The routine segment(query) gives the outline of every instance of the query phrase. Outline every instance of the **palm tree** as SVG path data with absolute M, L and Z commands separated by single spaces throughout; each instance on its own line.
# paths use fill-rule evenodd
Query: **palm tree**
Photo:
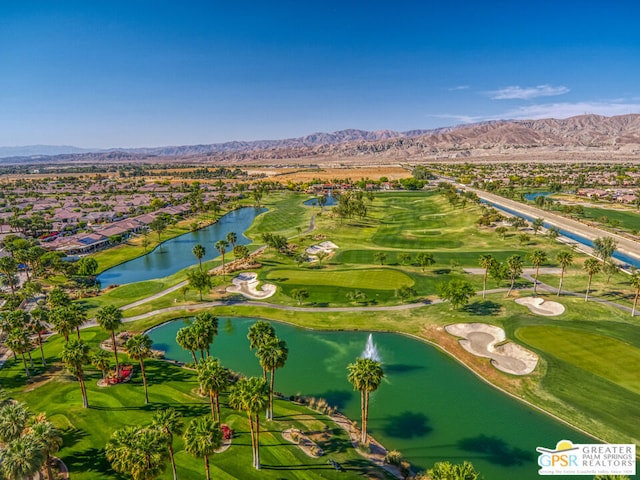
M 257 354 L 260 360 L 260 363 L 264 371 L 268 370 L 270 372 L 269 395 L 269 406 L 267 410 L 267 420 L 273 420 L 273 402 L 274 384 L 275 370 L 284 366 L 288 357 L 288 350 L 286 342 L 275 337 L 271 337 L 258 348 Z
M 588 283 L 586 292 L 585 297 L 585 301 L 587 303 L 590 290 L 593 275 L 599 273 L 601 269 L 601 266 L 598 260 L 594 258 L 588 258 L 584 263 L 583 267 L 586 272 L 588 276 Z
M 200 301 L 203 301 L 202 294 L 204 290 L 210 291 L 212 285 L 211 278 L 208 272 L 196 270 L 191 271 L 187 272 L 188 283 L 190 287 L 191 287 L 198 291 L 200 296 Z
M 210 480 L 210 475 L 209 456 L 214 454 L 216 449 L 220 448 L 222 444 L 222 433 L 219 424 L 209 417 L 205 417 L 195 418 L 191 421 L 184 433 L 185 450 L 192 455 L 204 459 L 206 479 Z
M 428 470 L 428 478 L 435 480 L 476 480 L 480 477 L 471 463 L 466 461 L 462 464 L 452 464 L 448 462 L 436 462 L 432 468 Z
M 196 257 L 199 262 L 200 271 L 202 271 L 202 258 L 205 256 L 206 252 L 205 247 L 200 244 L 195 244 L 192 250 L 193 255 Z
M 27 331 L 23 329 L 16 328 L 11 330 L 7 336 L 5 341 L 6 345 L 14 354 L 22 356 L 22 358 L 26 376 L 29 377 L 30 373 L 27 364 L 25 354 L 31 349 L 31 345 Z
M 539 249 L 535 249 L 529 256 L 532 263 L 535 266 L 536 270 L 534 281 L 534 297 L 537 293 L 537 288 L 539 269 L 540 265 L 547 261 L 547 255 L 544 251 Z
M 0 257 L 0 273 L 4 274 L 11 289 L 12 295 L 15 295 L 15 283 L 14 279 L 16 274 L 18 271 L 18 265 L 16 261 L 13 257 L 9 256 Z
M 89 408 L 83 372 L 83 366 L 89 362 L 89 346 L 81 340 L 77 339 L 72 339 L 63 347 L 62 354 L 62 361 L 70 372 L 77 377 L 81 390 L 84 408 Z
M 50 463 L 51 455 L 57 452 L 62 445 L 61 432 L 56 428 L 54 424 L 47 420 L 45 415 L 43 414 L 35 417 L 26 431 L 28 435 L 32 435 L 40 446 L 45 456 L 45 463 L 47 470 L 47 474 L 48 480 L 54 480 L 54 478 Z
M 75 329 L 77 334 L 77 338 L 80 338 L 80 327 L 87 321 L 87 317 L 83 310 L 76 304 L 71 304 L 66 308 L 72 325 Z
M 125 347 L 130 358 L 139 361 L 145 394 L 145 404 L 149 404 L 147 383 L 144 363 L 144 359 L 150 357 L 152 353 L 151 348 L 153 343 L 150 337 L 146 334 L 136 334 L 129 338 L 125 343 Z
M 508 258 L 506 263 L 510 278 L 511 282 L 510 287 L 507 293 L 507 297 L 509 297 L 512 290 L 514 289 L 515 279 L 521 275 L 523 269 L 522 258 L 518 255 L 513 255 Z
M 110 354 L 104 350 L 98 349 L 90 354 L 90 361 L 92 365 L 102 372 L 102 377 L 103 381 L 106 380 L 106 375 L 109 369 L 110 365 Z
M 105 454 L 115 472 L 131 475 L 134 480 L 150 480 L 157 477 L 164 471 L 165 465 L 164 447 L 166 438 L 162 432 L 155 428 L 143 428 L 139 426 L 127 426 L 120 430 L 115 431 L 105 448 Z
M 179 329 L 176 335 L 176 343 L 184 349 L 189 351 L 191 354 L 196 367 L 198 362 L 195 353 L 198 347 L 197 336 L 194 328 L 192 325 Z
M 479 262 L 480 266 L 485 269 L 483 280 L 483 300 L 486 295 L 486 286 L 488 275 L 489 269 L 496 260 L 491 254 L 485 254 L 480 256 Z
M 218 359 L 212 357 L 208 357 L 200 362 L 197 367 L 198 379 L 202 391 L 208 391 L 211 407 L 211 413 L 213 421 L 220 421 L 220 415 L 219 394 L 227 389 L 229 385 L 229 370 L 221 365 Z
M 222 258 L 222 268 L 223 278 L 224 280 L 225 270 L 225 254 L 229 245 L 229 243 L 225 240 L 218 240 L 215 244 L 214 246 L 219 253 L 221 254 Z
M 178 480 L 173 448 L 173 435 L 182 433 L 183 422 L 180 416 L 173 407 L 168 409 L 155 411 L 152 421 L 152 427 L 157 429 L 163 433 L 169 454 L 172 467 L 173 479 Z
M 367 358 L 357 358 L 355 364 L 348 364 L 348 379 L 355 389 L 361 392 L 361 403 L 362 425 L 361 442 L 362 446 L 367 444 L 367 424 L 370 393 L 378 389 L 382 381 L 384 374 L 380 362 Z
M 567 267 L 573 263 L 573 253 L 568 250 L 562 250 L 557 254 L 556 259 L 561 266 L 561 275 L 557 295 L 558 296 L 560 295 L 562 288 L 564 274 Z
M 230 244 L 232 249 L 236 247 L 235 246 L 237 241 L 237 235 L 235 232 L 231 231 L 229 232 L 228 232 L 225 239 Z
M 265 321 L 258 321 L 252 325 L 249 329 L 247 337 L 250 343 L 250 349 L 256 350 L 256 356 L 259 348 L 271 338 L 275 338 L 276 336 L 274 327 L 269 323 Z M 263 378 L 266 382 L 266 369 L 263 368 Z
M 65 343 L 69 341 L 69 334 L 74 330 L 74 320 L 72 312 L 69 311 L 67 307 L 59 306 L 54 306 L 50 312 L 49 319 L 57 333 L 63 335 L 65 339 Z
M 252 444 L 253 462 L 253 467 L 257 469 L 261 469 L 259 454 L 259 432 L 260 434 L 259 419 L 260 413 L 266 410 L 269 402 L 269 390 L 265 380 L 258 377 L 241 378 L 231 389 L 229 395 L 229 404 L 232 409 L 246 412 L 249 420 L 250 426 Z
M 209 312 L 202 312 L 196 316 L 193 325 L 194 331 L 197 338 L 198 348 L 201 354 L 201 358 L 204 358 L 204 351 L 209 357 L 210 353 L 210 347 L 218 333 L 218 318 Z
M 5 478 L 19 480 L 31 478 L 41 470 L 45 460 L 45 455 L 38 441 L 33 436 L 25 435 L 8 443 L 0 453 L 0 468 Z
M 40 350 L 41 356 L 42 365 L 46 367 L 46 362 L 43 349 L 43 344 L 42 335 L 47 329 L 48 311 L 43 309 L 39 307 L 37 307 L 30 311 L 30 316 L 29 329 L 30 333 L 36 334 L 38 338 L 38 345 Z
M 121 327 L 122 323 L 122 311 L 113 305 L 105 305 L 98 310 L 96 314 L 96 321 L 103 329 L 109 331 L 111 335 L 112 345 L 115 359 L 116 375 L 119 379 L 120 371 L 117 352 L 117 347 L 115 335 L 115 331 Z
M 20 437 L 27 424 L 29 413 L 23 404 L 18 402 L 11 403 L 5 403 L 0 409 L 0 442 L 5 443 L 5 444 Z
M 638 298 L 640 294 L 640 274 L 639 272 L 635 272 L 631 277 L 630 281 L 631 285 L 631 286 L 635 288 L 635 293 L 632 311 L 631 316 L 635 316 L 636 308 L 638 300 Z

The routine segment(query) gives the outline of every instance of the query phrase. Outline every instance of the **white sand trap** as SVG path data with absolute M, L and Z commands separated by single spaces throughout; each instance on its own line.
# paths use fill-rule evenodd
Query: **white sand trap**
M 233 293 L 239 293 L 248 298 L 255 299 L 265 299 L 276 293 L 276 286 L 272 284 L 263 284 L 259 291 L 258 286 L 260 283 L 257 279 L 257 273 L 242 273 L 234 278 L 232 281 L 233 285 L 226 288 L 226 291 Z
M 316 255 L 320 252 L 324 252 L 329 254 L 339 247 L 330 241 L 326 241 L 316 245 L 312 245 L 306 249 L 306 253 L 310 255 L 310 260 L 313 261 L 317 260 Z
M 526 306 L 533 313 L 546 316 L 555 316 L 560 315 L 565 312 L 565 307 L 560 303 L 552 301 L 546 301 L 542 298 L 538 297 L 526 297 L 522 298 L 519 298 L 515 300 L 518 304 Z
M 482 323 L 459 323 L 446 326 L 445 330 L 449 333 L 460 338 L 459 343 L 464 349 L 477 356 L 491 359 L 492 365 L 499 370 L 516 375 L 528 375 L 535 369 L 538 359 L 536 354 L 513 342 L 501 343 L 506 341 L 505 333 L 502 328 Z

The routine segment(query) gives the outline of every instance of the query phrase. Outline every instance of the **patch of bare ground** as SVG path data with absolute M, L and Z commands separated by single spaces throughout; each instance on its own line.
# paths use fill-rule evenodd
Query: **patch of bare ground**
M 27 381 L 27 385 L 24 391 L 28 392 L 32 391 L 49 382 L 55 378 L 58 374 L 62 373 L 63 369 L 62 365 L 54 365 L 49 367 L 46 373 L 32 377 Z

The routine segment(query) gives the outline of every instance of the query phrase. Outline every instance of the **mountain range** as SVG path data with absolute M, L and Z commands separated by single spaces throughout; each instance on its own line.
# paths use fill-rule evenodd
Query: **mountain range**
M 610 117 L 595 115 L 584 115 L 563 119 L 521 120 L 500 120 L 427 130 L 397 132 L 389 130 L 367 131 L 351 129 L 328 133 L 315 133 L 302 137 L 279 140 L 239 141 L 211 144 L 125 149 L 95 150 L 46 146 L 18 147 L 0 147 L 1 163 L 72 162 L 101 161 L 107 162 L 136 161 L 230 161 L 239 162 L 287 159 L 307 159 L 369 157 L 400 160 L 488 157 L 531 153 L 550 154 L 560 152 L 575 154 L 614 155 L 634 158 L 640 154 L 640 114 L 629 114 Z

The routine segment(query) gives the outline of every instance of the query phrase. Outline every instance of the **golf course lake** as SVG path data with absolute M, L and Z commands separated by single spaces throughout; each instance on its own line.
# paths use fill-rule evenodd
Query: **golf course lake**
M 430 468 L 434 462 L 447 460 L 457 464 L 469 459 L 485 479 L 503 480 L 508 479 L 539 479 L 536 446 L 553 448 L 559 440 L 566 439 L 578 443 L 594 443 L 593 439 L 491 387 L 444 353 L 428 344 L 402 335 L 389 333 L 373 333 L 373 339 L 381 360 L 385 376 L 380 388 L 371 395 L 369 432 L 389 449 L 398 449 L 418 469 Z M 275 389 L 286 395 L 300 394 L 324 398 L 360 425 L 360 397 L 347 380 L 347 365 L 362 355 L 369 332 L 335 332 L 307 330 L 286 324 L 274 323 L 278 337 L 287 341 L 289 357 L 285 367 L 276 371 Z M 247 340 L 248 328 L 257 320 L 246 318 L 220 318 L 219 331 L 211 350 L 213 356 L 219 358 L 225 367 L 252 376 L 262 375 L 259 363 Z M 187 325 L 184 320 L 176 320 L 152 329 L 149 333 L 156 349 L 165 350 L 167 358 L 187 362 L 192 361 L 189 352 L 182 350 L 175 341 L 177 331 Z
M 203 245 L 206 250 L 206 256 L 201 260 L 206 261 L 219 256 L 218 252 L 214 247 L 215 241 L 224 240 L 228 232 L 234 231 L 237 235 L 237 244 L 245 245 L 251 242 L 243 233 L 249 228 L 257 216 L 268 209 L 264 208 L 244 207 L 230 212 L 223 216 L 215 223 L 199 230 L 181 235 L 162 243 L 149 253 L 118 265 L 103 272 L 97 278 L 102 288 L 117 284 L 122 284 L 150 280 L 171 275 L 184 268 L 196 264 L 197 260 L 192 252 L 193 246 L 197 244 Z

